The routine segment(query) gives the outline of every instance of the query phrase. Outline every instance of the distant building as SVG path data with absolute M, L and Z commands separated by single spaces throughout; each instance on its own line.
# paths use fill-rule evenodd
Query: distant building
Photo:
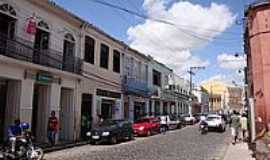
M 202 86 L 208 91 L 209 95 L 209 107 L 210 111 L 217 111 L 222 110 L 227 111 L 235 109 L 235 110 L 239 111 L 243 108 L 242 97 L 242 92 L 243 92 L 242 88 L 236 87 L 234 87 L 223 82 L 219 80 L 212 80 L 203 84 Z
M 200 86 L 201 87 L 196 87 L 193 91 L 193 95 L 197 97 L 197 103 L 199 104 L 195 105 L 195 107 L 199 107 L 200 108 L 199 112 L 201 113 L 205 112 L 209 112 L 209 95 L 208 91 L 204 88 Z

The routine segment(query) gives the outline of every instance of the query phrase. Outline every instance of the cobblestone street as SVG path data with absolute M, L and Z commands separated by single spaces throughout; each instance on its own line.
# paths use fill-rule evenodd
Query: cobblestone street
M 138 138 L 131 142 L 126 142 L 116 145 L 99 145 L 95 146 L 89 145 L 84 146 L 46 154 L 45 159 L 49 160 L 52 159 L 58 160 L 62 159 L 69 160 L 73 160 L 77 159 L 84 160 L 88 159 L 95 160 L 162 160 L 218 160 L 222 159 L 230 142 L 229 129 L 224 133 L 214 132 L 210 132 L 206 135 L 201 135 L 198 131 L 198 126 L 189 126 L 184 129 L 167 132 L 167 135 L 158 135 L 146 138 Z

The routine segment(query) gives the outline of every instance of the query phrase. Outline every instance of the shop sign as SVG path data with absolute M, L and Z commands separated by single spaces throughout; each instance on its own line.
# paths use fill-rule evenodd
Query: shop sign
M 47 84 L 52 83 L 54 79 L 53 80 L 53 76 L 47 73 L 38 73 L 36 79 L 37 81 L 43 83 Z
M 98 96 L 107 97 L 120 99 L 121 97 L 121 93 L 113 92 L 105 90 L 99 89 L 97 89 L 96 93 Z

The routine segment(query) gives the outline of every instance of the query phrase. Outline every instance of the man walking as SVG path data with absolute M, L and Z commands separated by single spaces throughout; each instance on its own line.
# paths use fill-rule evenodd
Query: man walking
M 231 132 L 233 139 L 232 144 L 235 145 L 236 141 L 237 141 L 240 127 L 241 127 L 240 118 L 237 112 L 235 111 L 233 111 L 233 114 L 231 118 Z
M 55 111 L 51 111 L 51 116 L 49 117 L 48 124 L 48 139 L 51 145 L 55 145 L 56 137 L 56 135 L 58 131 L 58 120 L 56 116 L 55 115 Z

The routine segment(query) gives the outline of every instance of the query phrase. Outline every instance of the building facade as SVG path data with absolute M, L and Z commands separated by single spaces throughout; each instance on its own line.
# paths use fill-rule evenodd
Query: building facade
M 122 83 L 122 89 L 124 93 L 124 114 L 125 119 L 129 119 L 131 121 L 135 121 L 142 117 L 148 115 L 149 101 L 149 99 L 153 93 L 154 92 L 148 82 L 149 78 L 149 69 L 148 65 L 149 59 L 148 57 L 130 48 L 127 48 L 125 54 L 122 55 L 123 63 L 122 67 L 123 71 L 122 78 L 123 76 Z
M 76 115 L 74 114 L 78 108 L 74 107 L 80 102 L 80 95 L 77 94 L 79 84 L 81 79 L 80 72 L 82 63 L 80 55 L 80 28 L 81 22 L 77 19 L 67 14 L 62 10 L 47 1 L 30 1 L 0 0 L 1 31 L 0 70 L 1 83 L 0 90 L 1 97 L 0 104 L 1 108 L 0 117 L 1 124 L 0 129 L 1 137 L 5 136 L 7 126 L 14 122 L 13 120 L 19 118 L 23 121 L 29 122 L 33 133 L 38 141 L 42 142 L 47 140 L 47 123 L 50 111 L 55 110 L 61 126 L 58 139 L 64 141 L 69 141 L 75 139 L 76 133 L 74 132 Z
M 242 99 L 243 95 L 243 89 L 239 87 L 235 87 L 227 84 L 219 80 L 212 80 L 203 84 L 202 86 L 208 91 L 209 95 L 209 110 L 212 111 L 219 111 L 221 110 L 226 111 L 235 110 L 239 112 L 241 111 L 243 107 L 243 103 Z
M 197 103 L 199 103 L 195 106 L 198 107 L 200 108 L 199 113 L 209 112 L 209 95 L 208 91 L 204 88 L 200 86 L 201 87 L 196 87 L 193 91 L 194 96 L 198 97 L 197 98 Z
M 245 12 L 246 21 L 244 38 L 245 46 L 245 52 L 247 56 L 247 74 L 248 90 L 248 94 L 249 98 L 253 98 L 255 105 L 255 117 L 261 117 L 266 125 L 270 120 L 270 111 L 269 107 L 270 103 L 270 86 L 269 82 L 270 78 L 269 73 L 269 63 L 270 57 L 268 52 L 270 48 L 269 47 L 270 36 L 269 27 L 270 2 L 265 0 L 261 0 L 249 5 Z
M 6 129 L 18 117 L 22 121 L 31 123 L 31 129 L 38 142 L 47 142 L 47 123 L 51 111 L 55 111 L 61 127 L 56 141 L 68 142 L 78 140 L 84 137 L 86 132 L 98 123 L 100 119 L 127 119 L 134 121 L 143 116 L 156 116 L 164 114 L 178 114 L 187 112 L 188 92 L 184 81 L 175 78 L 173 71 L 163 64 L 131 48 L 122 42 L 114 38 L 80 18 L 54 3 L 47 0 L 0 0 L 0 118 L 0 136 L 2 140 L 6 133 Z

